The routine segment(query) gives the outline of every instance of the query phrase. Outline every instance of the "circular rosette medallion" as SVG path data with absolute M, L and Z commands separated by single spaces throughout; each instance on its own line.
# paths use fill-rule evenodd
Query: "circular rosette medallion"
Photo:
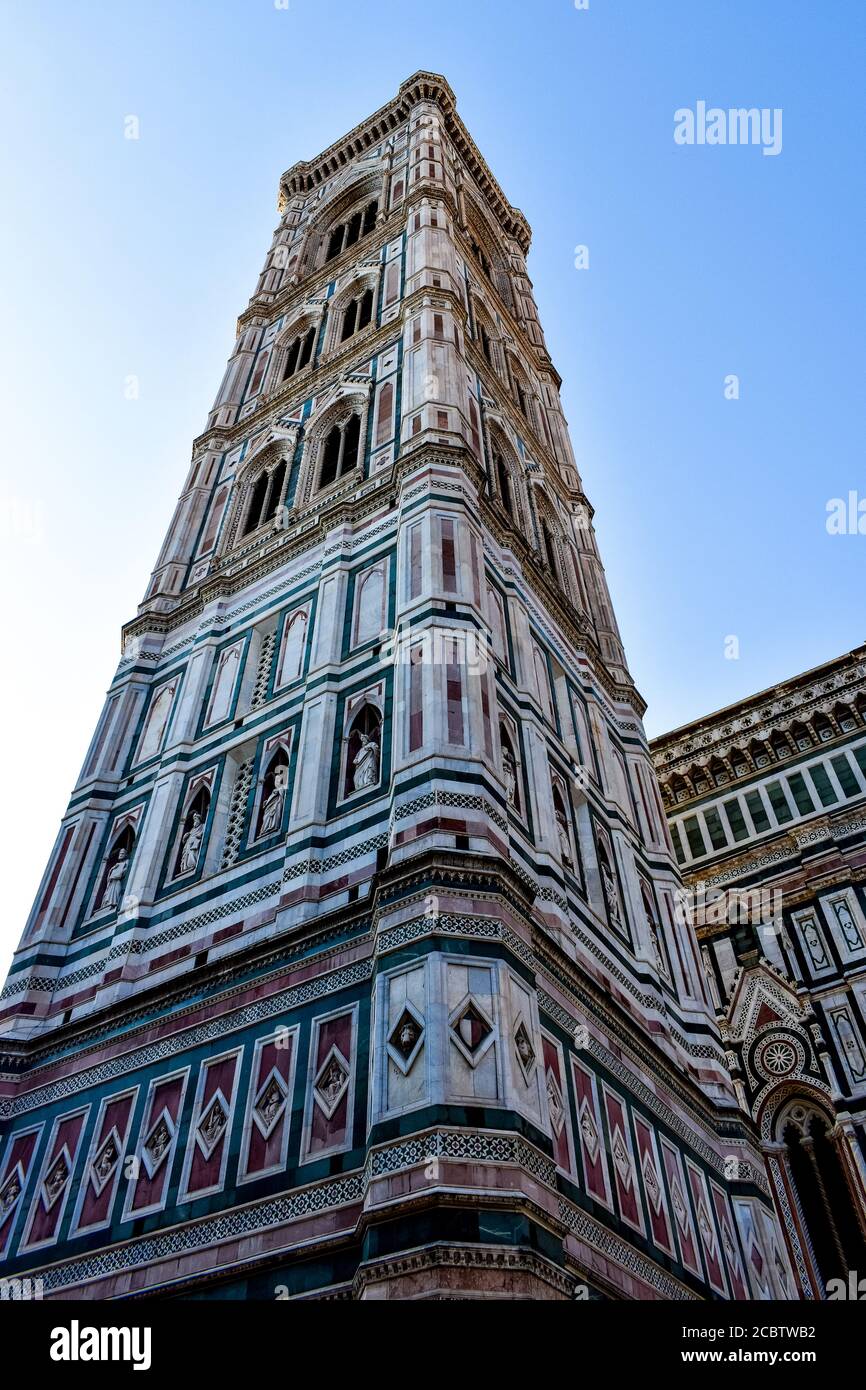
M 755 1066 L 762 1076 L 769 1080 L 781 1078 L 789 1075 L 800 1068 L 804 1059 L 801 1054 L 801 1050 L 791 1038 L 776 1035 L 768 1038 L 759 1045 L 755 1057 Z

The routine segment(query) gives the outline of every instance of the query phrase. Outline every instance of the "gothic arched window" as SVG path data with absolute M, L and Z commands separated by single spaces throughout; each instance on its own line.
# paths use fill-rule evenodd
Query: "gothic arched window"
M 354 413 L 347 421 L 339 425 L 335 424 L 325 437 L 319 479 L 319 488 L 325 488 L 355 468 L 358 462 L 360 438 L 360 417 Z
M 347 221 L 339 223 L 330 233 L 325 261 L 329 262 L 374 229 L 378 212 L 378 200 L 371 200 L 364 209 L 355 212 Z
M 791 1105 L 780 1123 L 781 1138 L 785 1146 L 785 1156 L 821 1276 L 825 1283 L 832 1278 L 845 1278 L 851 1270 L 862 1270 L 866 1261 L 866 1244 L 851 1198 L 838 1145 L 845 1142 L 841 1135 L 831 1138 L 831 1126 L 826 1117 L 809 1103 L 797 1101 Z
M 369 287 L 363 294 L 350 301 L 344 308 L 340 336 L 340 342 L 344 341 L 369 324 L 372 318 L 373 300 L 373 291 Z
M 353 719 L 349 729 L 344 786 L 344 796 L 379 784 L 381 770 L 381 748 L 382 716 L 375 706 L 366 702 Z
M 287 472 L 286 460 L 280 460 L 272 469 L 263 469 L 253 487 L 243 528 L 242 535 L 248 535 L 259 527 L 275 519 L 277 512 L 283 501 Z
M 473 238 L 470 244 L 473 255 L 487 278 L 492 281 L 491 265 L 488 257 L 477 241 Z
M 311 360 L 315 343 L 316 331 L 315 326 L 310 326 L 305 332 L 297 335 L 293 340 L 288 350 L 282 380 L 287 380 L 306 366 Z

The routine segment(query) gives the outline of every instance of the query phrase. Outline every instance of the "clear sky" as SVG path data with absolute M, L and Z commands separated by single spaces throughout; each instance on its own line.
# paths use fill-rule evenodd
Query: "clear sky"
M 135 613 L 232 345 L 235 319 L 250 297 L 275 224 L 278 175 L 296 160 L 314 155 L 394 95 L 401 81 L 421 67 L 443 73 L 456 91 L 460 112 L 510 200 L 525 212 L 535 232 L 529 265 L 602 550 L 631 668 L 648 703 L 648 731 L 659 733 L 840 653 L 866 639 L 862 597 L 866 535 L 827 535 L 827 500 L 866 489 L 864 464 L 863 73 L 866 62 L 866 4 L 861 0 L 591 0 L 583 11 L 567 0 L 287 0 L 1 0 L 0 300 L 4 443 L 0 487 L 4 617 L 1 975 L 18 938 L 117 661 L 121 623 Z M 673 141 L 675 110 L 707 106 L 782 108 L 783 151 L 769 158 L 756 146 L 679 146 Z M 589 247 L 589 269 L 575 269 L 575 246 Z M 739 400 L 725 399 L 725 377 L 739 377 Z M 127 116 L 139 118 L 140 139 L 123 138 Z M 739 658 L 724 656 L 729 636 L 739 639 Z

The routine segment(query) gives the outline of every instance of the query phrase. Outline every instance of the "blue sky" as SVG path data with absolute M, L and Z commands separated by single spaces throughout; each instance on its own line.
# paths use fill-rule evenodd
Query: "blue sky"
M 400 82 L 420 67 L 446 74 L 462 115 L 510 200 L 524 210 L 534 230 L 529 267 L 570 424 L 632 670 L 648 702 L 647 729 L 656 734 L 824 660 L 866 639 L 861 607 L 866 536 L 827 535 L 827 500 L 866 488 L 863 463 L 864 325 L 862 111 L 866 8 L 859 0 L 593 0 L 581 11 L 569 0 L 424 0 L 288 0 L 146 0 L 4 0 L 0 13 L 3 220 L 0 247 L 5 448 L 0 466 L 0 521 L 7 646 L 2 698 L 6 792 L 0 824 L 5 905 L 0 955 L 16 942 L 117 661 L 120 628 L 139 602 L 232 344 L 235 318 L 250 296 L 274 226 L 278 175 L 296 160 L 312 156 L 395 94 Z M 697 104 L 783 109 L 783 152 L 772 159 L 755 147 L 682 147 L 673 142 L 674 111 Z M 139 117 L 140 140 L 123 139 L 127 115 Z M 725 400 L 724 378 L 739 376 L 740 399 Z M 574 269 L 575 245 L 589 247 L 589 269 Z M 725 659 L 725 638 L 739 638 L 739 659 Z M 140 396 L 126 399 L 126 378 L 135 375 Z

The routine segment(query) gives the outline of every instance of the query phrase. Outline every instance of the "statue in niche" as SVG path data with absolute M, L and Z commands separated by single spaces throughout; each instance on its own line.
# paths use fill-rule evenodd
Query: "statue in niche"
M 118 852 L 116 863 L 109 869 L 106 879 L 103 895 L 99 906 L 99 910 L 118 907 L 120 900 L 123 883 L 129 866 L 127 849 L 122 846 Z
M 825 966 L 829 963 L 813 920 L 809 919 L 803 927 L 803 935 L 811 958 L 814 965 L 819 968 Z
M 839 900 L 833 903 L 833 909 L 847 944 L 851 950 L 858 950 L 863 944 L 858 928 L 853 918 L 847 903 L 843 900 Z
M 658 933 L 655 923 L 650 920 L 649 923 L 650 936 L 653 949 L 657 969 L 662 974 L 667 975 L 667 969 L 661 949 Z
M 274 773 L 274 779 L 272 791 L 263 803 L 260 835 L 266 835 L 276 832 L 281 827 L 283 815 L 283 809 L 287 784 L 288 770 L 286 765 L 280 763 Z
M 602 857 L 600 863 L 604 892 L 610 918 L 612 923 L 620 932 L 625 933 L 625 929 L 618 889 L 610 866 L 606 859 Z
M 359 732 L 360 745 L 353 761 L 353 789 L 357 790 L 376 785 L 379 775 L 379 744 L 374 730 L 369 733 Z
M 506 798 L 508 805 L 516 808 L 516 799 L 517 773 L 515 760 L 510 750 L 506 745 L 502 747 L 503 773 L 506 792 Z
M 183 874 L 194 871 L 197 865 L 204 832 L 201 816 L 197 810 L 193 814 L 191 827 L 184 835 L 182 840 L 179 867 L 179 873 Z
M 561 807 L 556 807 L 555 812 L 559 841 L 561 855 L 563 862 L 571 863 L 571 844 L 565 814 Z

